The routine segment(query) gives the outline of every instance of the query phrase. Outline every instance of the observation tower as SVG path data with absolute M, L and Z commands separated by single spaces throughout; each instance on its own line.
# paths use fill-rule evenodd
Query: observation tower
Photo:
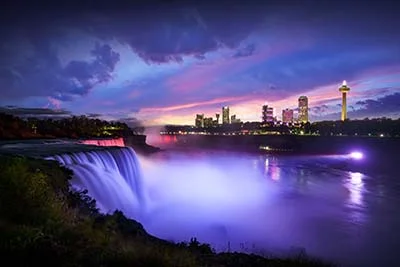
M 341 120 L 343 121 L 347 119 L 347 94 L 350 90 L 350 87 L 348 87 L 346 81 L 344 80 L 341 87 L 340 86 L 339 90 L 342 94 L 342 103 Z

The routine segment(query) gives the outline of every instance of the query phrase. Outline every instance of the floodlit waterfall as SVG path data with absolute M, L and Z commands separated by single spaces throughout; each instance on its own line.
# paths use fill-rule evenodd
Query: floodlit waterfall
M 138 219 L 145 206 L 145 197 L 143 193 L 142 182 L 142 177 L 139 163 L 136 154 L 132 148 L 126 147 L 122 148 L 74 153 L 57 155 L 49 157 L 46 159 L 56 160 L 74 172 L 74 176 L 72 182 L 73 187 L 81 190 L 88 189 L 88 194 L 96 200 L 98 208 L 103 212 L 112 212 L 117 209 L 122 211 L 130 217 Z
M 84 140 L 80 142 L 83 144 L 89 145 L 104 146 L 114 146 L 125 147 L 125 143 L 123 138 L 117 138 L 115 139 L 94 139 Z

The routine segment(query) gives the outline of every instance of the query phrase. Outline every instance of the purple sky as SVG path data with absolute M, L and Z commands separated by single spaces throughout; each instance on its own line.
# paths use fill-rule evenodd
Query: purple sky
M 344 79 L 351 88 L 348 100 L 349 119 L 381 116 L 400 117 L 400 34 L 399 4 L 394 1 L 273 1 L 268 3 L 260 1 L 213 1 L 219 4 L 199 4 L 194 1 L 165 1 L 161 3 L 151 0 L 144 4 L 125 4 L 120 1 L 98 1 L 91 6 L 84 1 L 58 1 L 56 6 L 41 5 L 37 2 L 25 6 L 17 0 L 10 7 L 1 11 L 0 46 L 0 106 L 14 106 L 24 108 L 45 108 L 60 109 L 77 114 L 99 114 L 104 119 L 138 118 L 148 125 L 175 123 L 194 124 L 195 113 L 204 113 L 209 116 L 221 111 L 222 106 L 229 105 L 233 114 L 246 121 L 260 120 L 261 107 L 265 102 L 273 106 L 279 119 L 283 108 L 295 108 L 300 94 L 309 96 L 311 120 L 339 119 L 340 97 L 338 88 Z

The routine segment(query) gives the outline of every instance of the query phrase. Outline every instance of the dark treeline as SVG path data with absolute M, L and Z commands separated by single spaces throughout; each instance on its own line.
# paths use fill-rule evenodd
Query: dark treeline
M 0 252 L 4 266 L 57 266 L 61 267 L 74 266 L 147 266 L 185 267 L 206 266 L 213 267 L 234 266 L 277 266 L 332 266 L 310 258 L 303 253 L 297 257 L 285 259 L 273 258 L 268 258 L 240 253 L 216 253 L 208 244 L 201 244 L 194 238 L 188 243 L 180 243 L 176 244 L 159 239 L 148 234 L 140 223 L 127 218 L 119 211 L 107 215 L 99 213 L 96 207 L 96 202 L 83 192 L 72 191 L 70 185 L 72 172 L 53 161 L 7 156 L 0 156 Z
M 326 136 L 329 135 L 346 135 L 369 136 L 375 136 L 400 137 L 400 118 L 395 120 L 388 118 L 381 118 L 369 119 L 367 118 L 363 120 L 330 121 L 324 121 L 312 123 L 310 126 L 310 130 L 311 132 Z
M 264 125 L 259 122 L 240 122 L 242 123 L 220 124 L 217 126 L 204 127 L 202 128 L 186 125 L 182 126 L 178 125 L 169 125 L 165 126 L 165 132 L 180 132 L 178 131 L 185 132 L 203 132 L 205 131 L 211 133 L 215 133 L 238 132 L 243 132 L 266 131 L 278 131 L 282 133 L 287 133 L 289 134 L 292 127 L 285 125 Z
M 249 122 L 214 126 L 205 128 L 198 128 L 191 126 L 181 126 L 169 125 L 165 127 L 165 133 L 191 132 L 201 132 L 205 131 L 211 133 L 230 133 L 234 132 L 238 133 L 271 132 L 278 132 L 281 134 L 311 134 L 327 136 L 330 135 L 372 136 L 400 137 L 400 119 L 381 118 L 371 119 L 367 119 L 360 120 L 332 121 L 322 121 L 310 123 L 305 123 L 298 125 L 283 125 L 279 124 L 271 125 L 265 125 L 259 122 Z
M 103 120 L 89 118 L 85 116 L 76 116 L 65 118 L 53 118 L 41 119 L 32 117 L 28 118 L 22 118 L 0 112 L 0 139 L 20 139 L 43 138 L 85 138 L 108 137 L 118 137 L 135 134 L 143 130 L 138 128 L 130 129 L 126 123 L 115 121 L 116 122 L 111 122 Z

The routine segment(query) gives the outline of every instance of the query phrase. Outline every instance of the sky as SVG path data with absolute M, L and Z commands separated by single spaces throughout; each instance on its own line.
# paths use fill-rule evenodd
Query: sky
M 276 115 L 280 120 L 282 108 L 297 108 L 297 98 L 302 95 L 308 95 L 311 121 L 340 118 L 340 95 L 338 88 L 344 79 L 351 88 L 348 97 L 348 118 L 353 119 L 369 117 L 400 117 L 400 18 L 400 5 L 395 1 L 320 1 L 314 0 L 250 1 L 172 1 L 103 1 L 58 1 L 53 7 L 46 2 L 13 0 L 4 5 L 0 13 L 0 110 L 12 109 L 24 113 L 82 115 L 112 120 L 121 119 L 137 119 L 147 125 L 180 124 L 193 124 L 196 113 L 212 116 L 221 112 L 222 106 L 229 106 L 231 112 L 243 121 L 259 121 L 261 117 L 261 105 L 266 104 L 273 106 Z

